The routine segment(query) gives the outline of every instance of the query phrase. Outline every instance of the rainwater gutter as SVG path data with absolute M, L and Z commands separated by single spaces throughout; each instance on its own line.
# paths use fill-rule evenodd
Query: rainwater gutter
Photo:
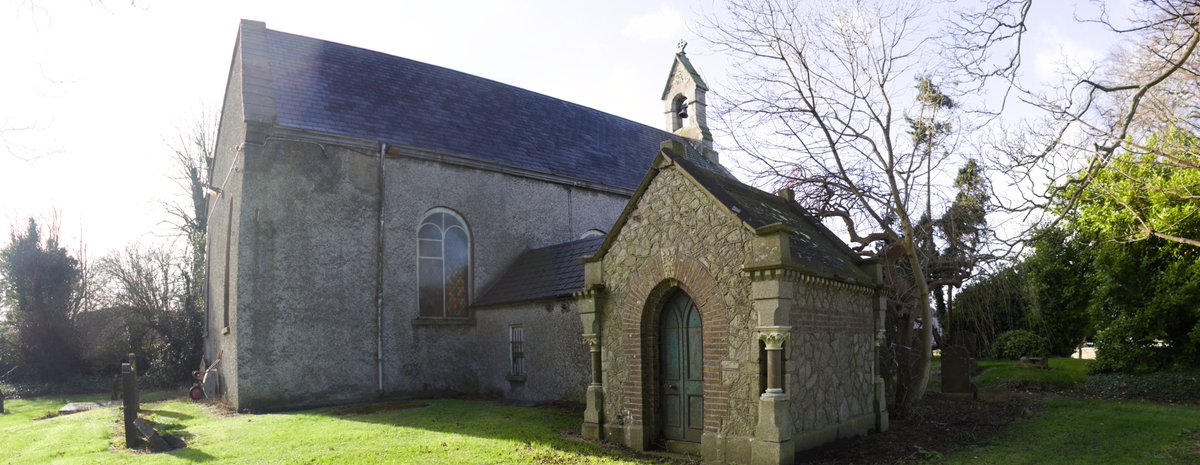
M 378 159 L 376 213 L 377 219 L 375 235 L 375 252 L 376 274 L 375 278 L 376 304 L 376 323 L 375 327 L 376 343 L 376 351 L 375 356 L 377 375 L 377 393 L 381 398 L 384 392 L 382 354 L 383 345 L 382 341 L 383 307 L 383 238 L 384 227 L 383 218 L 384 172 L 384 160 L 387 150 L 387 143 L 380 143 Z

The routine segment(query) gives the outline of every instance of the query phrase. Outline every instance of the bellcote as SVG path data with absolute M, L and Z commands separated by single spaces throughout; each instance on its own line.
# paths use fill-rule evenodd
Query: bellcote
M 699 142 L 698 146 L 711 161 L 717 162 L 717 156 L 712 147 L 713 139 L 706 120 L 706 104 L 705 95 L 708 88 L 685 54 L 686 41 L 680 40 L 662 96 L 666 123 L 665 130 L 675 134 Z

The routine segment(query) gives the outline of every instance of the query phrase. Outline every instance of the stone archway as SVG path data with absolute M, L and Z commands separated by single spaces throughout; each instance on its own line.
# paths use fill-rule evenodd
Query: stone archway
M 624 411 L 628 413 L 627 426 L 628 446 L 645 450 L 661 433 L 658 428 L 661 423 L 660 387 L 658 382 L 659 338 L 661 312 L 668 299 L 677 292 L 683 292 L 692 299 L 701 320 L 703 346 L 701 351 L 703 379 L 703 435 L 716 434 L 719 430 L 722 418 L 728 413 L 728 388 L 720 383 L 721 360 L 728 354 L 728 311 L 712 275 L 704 264 L 678 252 L 652 256 L 633 274 L 629 290 L 621 304 L 623 317 L 621 327 L 623 334 L 621 351 L 631 360 L 628 377 L 623 387 Z

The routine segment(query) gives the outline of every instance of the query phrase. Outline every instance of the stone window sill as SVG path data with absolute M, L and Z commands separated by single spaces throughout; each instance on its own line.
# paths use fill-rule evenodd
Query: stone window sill
M 506 379 L 511 382 L 518 382 L 523 383 L 527 380 L 525 375 L 518 375 L 510 374 L 506 376 Z
M 476 321 L 472 318 L 434 318 L 424 317 L 411 320 L 411 324 L 414 326 L 474 326 Z

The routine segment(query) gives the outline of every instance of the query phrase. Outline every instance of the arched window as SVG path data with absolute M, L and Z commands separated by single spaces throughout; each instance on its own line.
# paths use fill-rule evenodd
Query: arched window
M 435 208 L 426 214 L 418 230 L 419 292 L 419 316 L 429 318 L 466 318 L 470 284 L 470 234 L 464 221 L 455 213 L 447 209 Z

